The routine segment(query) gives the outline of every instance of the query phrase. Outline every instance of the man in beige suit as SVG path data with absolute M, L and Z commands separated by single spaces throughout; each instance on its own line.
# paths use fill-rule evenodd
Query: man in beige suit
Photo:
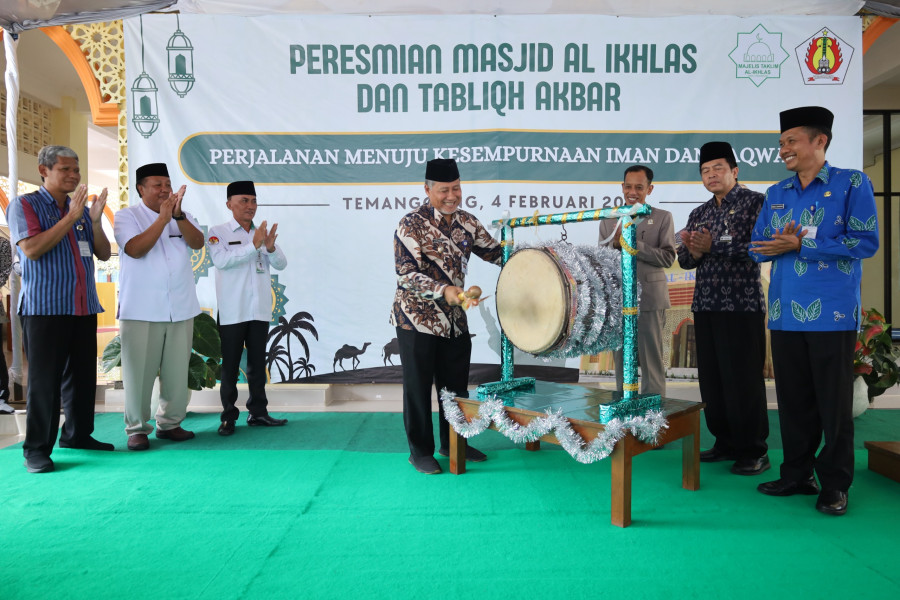
M 652 213 L 638 224 L 636 231 L 636 274 L 640 287 L 638 329 L 638 353 L 641 370 L 641 393 L 665 395 L 665 370 L 663 362 L 663 346 L 662 333 L 665 322 L 665 310 L 670 307 L 667 280 L 664 270 L 673 264 L 676 256 L 674 230 L 671 212 L 654 207 Z M 653 190 L 653 171 L 644 165 L 635 165 L 626 169 L 622 186 L 626 205 L 631 206 L 637 203 L 644 203 Z M 617 223 L 614 219 L 600 221 L 599 239 L 601 243 L 610 238 Z M 622 350 L 614 351 L 617 388 L 621 393 L 623 389 Z M 612 237 L 605 244 L 621 250 L 619 238 L 621 232 Z

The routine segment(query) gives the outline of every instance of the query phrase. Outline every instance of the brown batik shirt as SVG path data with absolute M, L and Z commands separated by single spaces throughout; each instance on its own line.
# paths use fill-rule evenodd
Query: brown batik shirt
M 402 218 L 395 233 L 394 240 L 395 265 L 398 283 L 390 320 L 391 324 L 402 329 L 417 331 L 447 338 L 468 334 L 467 320 L 462 306 L 449 306 L 442 296 L 447 285 L 463 287 L 469 259 L 472 253 L 485 261 L 500 265 L 501 261 L 501 247 L 473 214 L 457 209 L 448 224 L 440 213 L 428 201 Z

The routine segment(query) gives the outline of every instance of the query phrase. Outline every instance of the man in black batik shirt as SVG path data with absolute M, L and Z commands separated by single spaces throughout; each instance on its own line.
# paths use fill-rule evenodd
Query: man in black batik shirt
M 745 188 L 737 183 L 738 170 L 732 147 L 726 142 L 709 142 L 700 149 L 700 172 L 704 186 L 714 197 L 691 212 L 687 225 L 680 235 L 682 242 L 677 251 L 679 265 L 685 269 L 697 268 L 692 307 L 694 313 L 699 385 L 708 428 L 716 440 L 712 448 L 701 453 L 700 460 L 704 462 L 733 461 L 732 474 L 756 475 L 770 469 L 766 440 L 769 433 L 763 372 L 766 352 L 765 335 L 765 303 L 761 283 L 759 265 L 748 256 L 751 233 L 764 199 L 763 194 Z

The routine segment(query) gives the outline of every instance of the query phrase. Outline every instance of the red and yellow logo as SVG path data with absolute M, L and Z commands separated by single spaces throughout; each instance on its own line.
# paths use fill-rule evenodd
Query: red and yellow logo
M 804 82 L 808 85 L 835 84 L 842 84 L 855 49 L 829 29 L 825 28 L 812 35 L 795 49 Z

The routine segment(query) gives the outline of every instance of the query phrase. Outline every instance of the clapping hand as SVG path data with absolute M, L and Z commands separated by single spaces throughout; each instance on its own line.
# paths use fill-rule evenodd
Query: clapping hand
M 176 217 L 179 218 L 183 216 L 182 205 L 183 198 L 185 194 L 186 190 L 186 185 L 182 185 L 174 196 L 170 196 L 170 198 L 174 198 L 174 202 L 172 212 L 172 217 Z
M 254 231 L 253 239 L 253 243 L 255 248 L 259 249 L 263 243 L 268 241 L 269 234 L 267 230 L 267 221 L 264 220 Z M 267 246 L 268 249 L 268 243 Z
M 277 232 L 278 223 L 273 224 L 271 229 L 268 233 L 265 238 L 265 242 L 266 248 L 269 253 L 275 252 L 275 242 L 277 238 Z
M 96 225 L 100 223 L 103 212 L 106 205 L 108 193 L 107 188 L 104 188 L 100 194 L 91 204 L 89 212 L 92 224 Z
M 802 244 L 802 239 L 807 234 L 807 230 L 800 230 L 803 229 L 792 220 L 780 232 L 776 230 L 773 234 L 770 240 L 753 241 L 750 250 L 758 254 L 765 256 L 775 256 L 794 251 L 799 251 Z
M 681 232 L 681 238 L 691 255 L 695 258 L 699 258 L 703 254 L 709 252 L 711 248 L 712 236 L 707 228 L 703 227 L 701 230 L 692 232 L 686 230 Z
M 82 218 L 87 199 L 87 186 L 83 184 L 79 184 L 70 199 L 69 207 L 69 211 L 66 216 L 67 216 L 72 224 L 78 221 Z

